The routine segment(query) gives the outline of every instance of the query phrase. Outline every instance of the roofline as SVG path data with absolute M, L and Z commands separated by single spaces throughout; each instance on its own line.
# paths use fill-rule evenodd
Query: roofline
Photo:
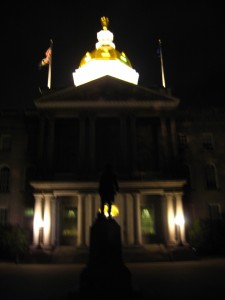
M 140 192 L 144 193 L 144 191 L 162 190 L 170 190 L 170 192 L 177 192 L 177 190 L 182 191 L 183 186 L 186 184 L 186 180 L 175 179 L 171 180 L 147 181 L 119 181 L 120 190 L 121 192 L 129 190 L 131 192 Z M 39 181 L 33 181 L 29 183 L 35 189 L 34 193 L 41 192 L 45 193 L 51 191 L 57 192 L 55 191 L 65 190 L 70 191 L 75 193 L 79 193 L 85 190 L 86 191 L 98 192 L 98 182 L 94 181 L 90 182 L 75 182 L 67 181 L 69 182 Z

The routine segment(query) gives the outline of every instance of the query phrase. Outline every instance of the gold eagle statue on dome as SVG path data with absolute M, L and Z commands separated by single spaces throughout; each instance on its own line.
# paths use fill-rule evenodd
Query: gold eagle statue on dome
M 102 18 L 101 16 L 101 24 L 104 30 L 107 30 L 108 29 L 109 21 L 108 17 L 103 16 Z

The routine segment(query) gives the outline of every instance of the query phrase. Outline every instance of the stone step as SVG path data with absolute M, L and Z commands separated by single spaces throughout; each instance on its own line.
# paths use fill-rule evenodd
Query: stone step
M 161 244 L 154 244 L 152 245 L 139 246 L 131 247 L 122 247 L 122 258 L 124 263 L 141 262 L 161 262 L 165 261 L 188 260 L 193 260 L 198 258 L 193 248 L 189 247 L 176 247 L 167 249 Z M 88 263 L 89 255 L 89 249 L 86 247 L 82 248 L 78 248 L 69 246 L 59 246 L 54 249 L 50 250 L 42 249 L 33 249 L 28 259 L 28 262 L 45 263 L 77 263 L 84 264 Z
M 124 262 L 133 262 L 156 261 L 165 261 L 170 259 L 168 252 L 161 246 L 155 245 L 150 249 L 142 247 L 124 247 L 122 250 L 122 257 Z M 56 263 L 64 263 L 68 262 L 75 263 L 84 263 L 88 262 L 89 253 L 87 248 L 82 249 L 78 248 L 78 249 L 70 247 L 57 247 L 52 255 L 52 261 Z

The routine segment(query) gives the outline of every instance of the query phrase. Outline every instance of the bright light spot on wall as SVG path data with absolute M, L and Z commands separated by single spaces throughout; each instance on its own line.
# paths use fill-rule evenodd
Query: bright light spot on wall
M 40 229 L 44 227 L 44 221 L 42 219 L 36 218 L 34 220 L 34 227 L 39 230 Z
M 177 215 L 176 215 L 174 219 L 174 223 L 179 226 L 184 225 L 185 222 L 184 217 L 183 215 L 179 214 Z

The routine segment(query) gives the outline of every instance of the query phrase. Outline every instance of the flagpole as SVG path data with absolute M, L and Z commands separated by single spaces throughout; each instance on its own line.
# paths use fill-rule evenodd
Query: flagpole
M 50 48 L 51 52 L 48 68 L 48 81 L 47 85 L 50 90 L 51 88 L 51 79 L 52 75 L 51 77 L 52 73 L 52 57 L 53 45 L 53 41 L 54 40 L 50 39 Z
M 160 56 L 161 68 L 162 82 L 163 87 L 166 88 L 165 78 L 164 71 L 163 59 L 162 52 L 161 44 L 161 40 L 159 38 L 158 42 L 159 40 L 159 46 Z

